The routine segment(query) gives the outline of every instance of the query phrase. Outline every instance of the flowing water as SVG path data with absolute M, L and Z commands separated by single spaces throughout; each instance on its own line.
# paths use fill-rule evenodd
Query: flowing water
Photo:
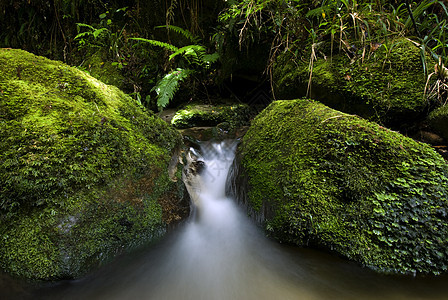
M 191 160 L 190 168 L 183 175 L 194 205 L 190 220 L 159 244 L 137 254 L 123 258 L 82 280 L 61 282 L 48 287 L 31 288 L 0 275 L 0 299 L 193 299 L 197 300 L 230 299 L 366 299 L 448 299 L 448 277 L 433 277 L 421 278 L 382 276 L 348 261 L 316 251 L 279 245 L 267 239 L 245 215 L 232 198 L 225 197 L 225 183 L 229 168 L 232 163 L 236 144 L 233 140 L 219 143 L 204 143 L 200 152 L 193 151 L 188 155 Z

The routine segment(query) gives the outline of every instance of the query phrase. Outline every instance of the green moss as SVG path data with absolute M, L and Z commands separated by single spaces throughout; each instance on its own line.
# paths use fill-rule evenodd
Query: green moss
M 88 58 L 83 64 L 90 75 L 104 83 L 108 84 L 113 85 L 121 89 L 125 89 L 125 79 L 121 73 L 119 68 L 119 64 L 115 62 L 108 61 L 108 55 L 103 53 L 99 51 L 88 57 Z
M 40 279 L 49 279 L 80 276 L 94 267 L 107 261 L 117 254 L 148 242 L 160 236 L 165 230 L 166 220 L 161 215 L 168 215 L 177 208 L 166 205 L 167 195 L 177 201 L 178 184 L 171 181 L 168 175 L 168 165 L 175 150 L 180 144 L 180 135 L 159 118 L 146 111 L 131 98 L 113 86 L 108 86 L 79 70 L 20 50 L 0 49 L 0 139 L 0 234 L 6 245 L 0 249 L 1 267 L 10 273 L 24 277 Z
M 448 105 L 444 105 L 440 107 L 431 112 L 428 118 L 431 125 L 444 139 L 448 141 Z
M 177 128 L 188 128 L 202 126 L 215 126 L 224 122 L 228 123 L 233 128 L 239 126 L 247 125 L 249 118 L 249 107 L 244 104 L 235 104 L 231 105 L 188 105 L 182 109 L 176 112 L 171 122 L 171 124 Z
M 365 53 L 364 60 L 360 54 L 354 59 L 350 59 L 343 53 L 315 61 L 313 67 L 311 96 L 316 99 L 333 108 L 349 113 L 353 113 L 372 120 L 396 126 L 403 122 L 412 121 L 423 114 L 427 104 L 423 96 L 426 81 L 420 56 L 420 50 L 407 40 L 397 39 L 379 48 L 375 51 Z M 309 78 L 308 61 L 298 61 L 292 58 L 290 54 L 286 53 L 277 60 L 275 71 L 276 93 L 277 99 L 290 99 L 305 96 Z
M 279 240 L 300 245 L 312 245 L 330 249 L 372 268 L 385 272 L 412 273 L 438 273 L 446 270 L 448 261 L 447 241 L 448 225 L 446 218 L 448 211 L 448 169 L 444 160 L 428 146 L 355 116 L 336 111 L 316 102 L 305 100 L 275 101 L 256 118 L 245 137 L 241 148 L 243 173 L 248 183 L 248 203 L 258 216 L 264 216 L 267 230 Z

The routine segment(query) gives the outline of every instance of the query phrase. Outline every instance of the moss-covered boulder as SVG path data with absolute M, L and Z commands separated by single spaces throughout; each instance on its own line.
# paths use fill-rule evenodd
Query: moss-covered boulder
M 177 111 L 171 120 L 171 124 L 175 127 L 181 129 L 196 127 L 213 127 L 221 124 L 221 127 L 229 130 L 238 127 L 246 125 L 249 123 L 250 113 L 250 107 L 246 104 L 231 104 L 213 105 L 195 104 L 186 106 L 182 109 Z
M 126 86 L 125 85 L 126 81 L 125 77 L 121 74 L 120 69 L 120 65 L 116 62 L 111 62 L 107 60 L 108 56 L 98 51 L 88 57 L 82 66 L 90 75 L 104 83 L 109 85 L 113 85 L 123 90 Z
M 426 81 L 419 48 L 406 39 L 397 39 L 382 45 L 372 45 L 366 52 L 358 51 L 352 59 L 345 53 L 336 54 L 318 58 L 313 64 L 311 86 L 311 97 L 331 107 L 348 113 L 357 114 L 368 119 L 397 127 L 406 122 L 413 122 L 417 118 L 423 116 L 427 103 L 423 95 Z M 309 56 L 301 60 L 294 58 L 292 54 L 286 52 L 278 58 L 275 66 L 274 77 L 277 99 L 292 99 L 305 96 L 310 76 L 309 67 Z
M 183 191 L 181 183 L 171 180 L 168 169 L 172 156 L 181 143 L 180 135 L 161 119 L 144 110 L 132 99 L 113 86 L 108 86 L 79 70 L 20 50 L 0 49 L 0 242 L 0 267 L 11 274 L 32 279 L 50 279 L 71 278 L 79 276 L 119 254 L 157 239 L 165 232 L 167 224 L 180 218 L 184 212 L 178 202 Z
M 448 141 L 448 105 L 443 105 L 430 113 L 428 119 L 430 123 L 432 128 L 443 137 L 445 141 Z
M 341 255 L 381 272 L 402 273 L 441 273 L 448 269 L 448 167 L 445 161 L 428 146 L 356 116 L 342 113 L 310 100 L 275 101 L 254 120 L 239 149 L 240 162 L 239 181 L 248 183 L 246 188 L 237 192 L 247 205 L 252 216 L 263 222 L 267 231 L 281 241 L 301 245 L 309 245 L 333 250 Z

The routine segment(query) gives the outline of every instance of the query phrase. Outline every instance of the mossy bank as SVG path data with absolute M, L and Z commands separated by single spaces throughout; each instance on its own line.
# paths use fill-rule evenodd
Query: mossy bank
M 301 58 L 295 57 L 292 53 L 286 52 L 278 57 L 274 70 L 275 94 L 278 99 L 292 99 L 305 96 L 308 88 L 310 96 L 335 109 L 349 113 L 356 114 L 368 119 L 384 124 L 398 128 L 408 123 L 414 123 L 416 119 L 424 117 L 428 107 L 424 95 L 426 79 L 421 58 L 420 49 L 407 39 L 395 39 L 384 43 L 372 45 L 364 51 L 358 50 L 349 57 L 347 53 L 332 54 L 328 53 L 324 55 L 320 49 L 315 51 L 319 54 L 310 68 L 310 53 Z
M 308 245 L 328 249 L 380 272 L 393 273 L 431 273 L 438 274 L 446 271 L 448 264 L 448 224 L 447 220 L 448 204 L 448 168 L 445 161 L 428 146 L 358 117 L 337 111 L 311 100 L 275 101 L 254 120 L 239 149 L 240 165 L 238 180 L 248 183 L 246 187 L 239 191 L 240 198 L 248 205 L 250 214 L 262 222 L 269 234 L 281 241 L 301 245 Z
M 9 273 L 21 277 L 42 280 L 78 277 L 118 255 L 159 238 L 165 231 L 167 223 L 180 219 L 185 212 L 179 203 L 182 198 L 183 188 L 181 183 L 168 175 L 168 166 L 181 141 L 179 134 L 159 118 L 146 111 L 131 98 L 114 87 L 106 85 L 83 72 L 59 62 L 49 60 L 20 50 L 0 49 L 0 205 L 0 267 Z

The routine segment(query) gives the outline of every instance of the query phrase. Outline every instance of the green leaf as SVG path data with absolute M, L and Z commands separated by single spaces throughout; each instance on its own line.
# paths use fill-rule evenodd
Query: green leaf
M 191 33 L 191 32 L 182 28 L 172 25 L 164 25 L 160 26 L 156 26 L 155 28 L 165 28 L 168 30 L 170 30 L 182 35 L 193 43 L 195 43 L 195 44 L 199 42 L 199 38 Z
M 148 39 L 142 38 L 131 38 L 129 39 L 134 40 L 148 43 L 152 45 L 164 48 L 171 51 L 175 52 L 179 50 L 179 48 L 175 46 L 168 43 L 163 42 L 155 40 Z
M 98 29 L 94 31 L 92 32 L 94 33 L 92 33 L 95 39 L 102 33 L 106 31 L 107 31 L 109 30 L 105 28 L 102 28 Z
M 183 55 L 187 57 L 193 58 L 193 62 L 197 62 L 195 63 L 200 64 L 203 62 L 203 58 L 206 50 L 204 46 L 200 45 L 189 45 L 179 49 L 168 57 L 171 60 L 178 55 Z
M 176 70 L 172 71 L 164 76 L 156 85 L 153 90 L 155 90 L 158 96 L 157 101 L 157 105 L 160 111 L 167 106 L 172 99 L 179 88 L 180 81 L 182 81 L 195 71 L 194 70 L 177 68 Z

